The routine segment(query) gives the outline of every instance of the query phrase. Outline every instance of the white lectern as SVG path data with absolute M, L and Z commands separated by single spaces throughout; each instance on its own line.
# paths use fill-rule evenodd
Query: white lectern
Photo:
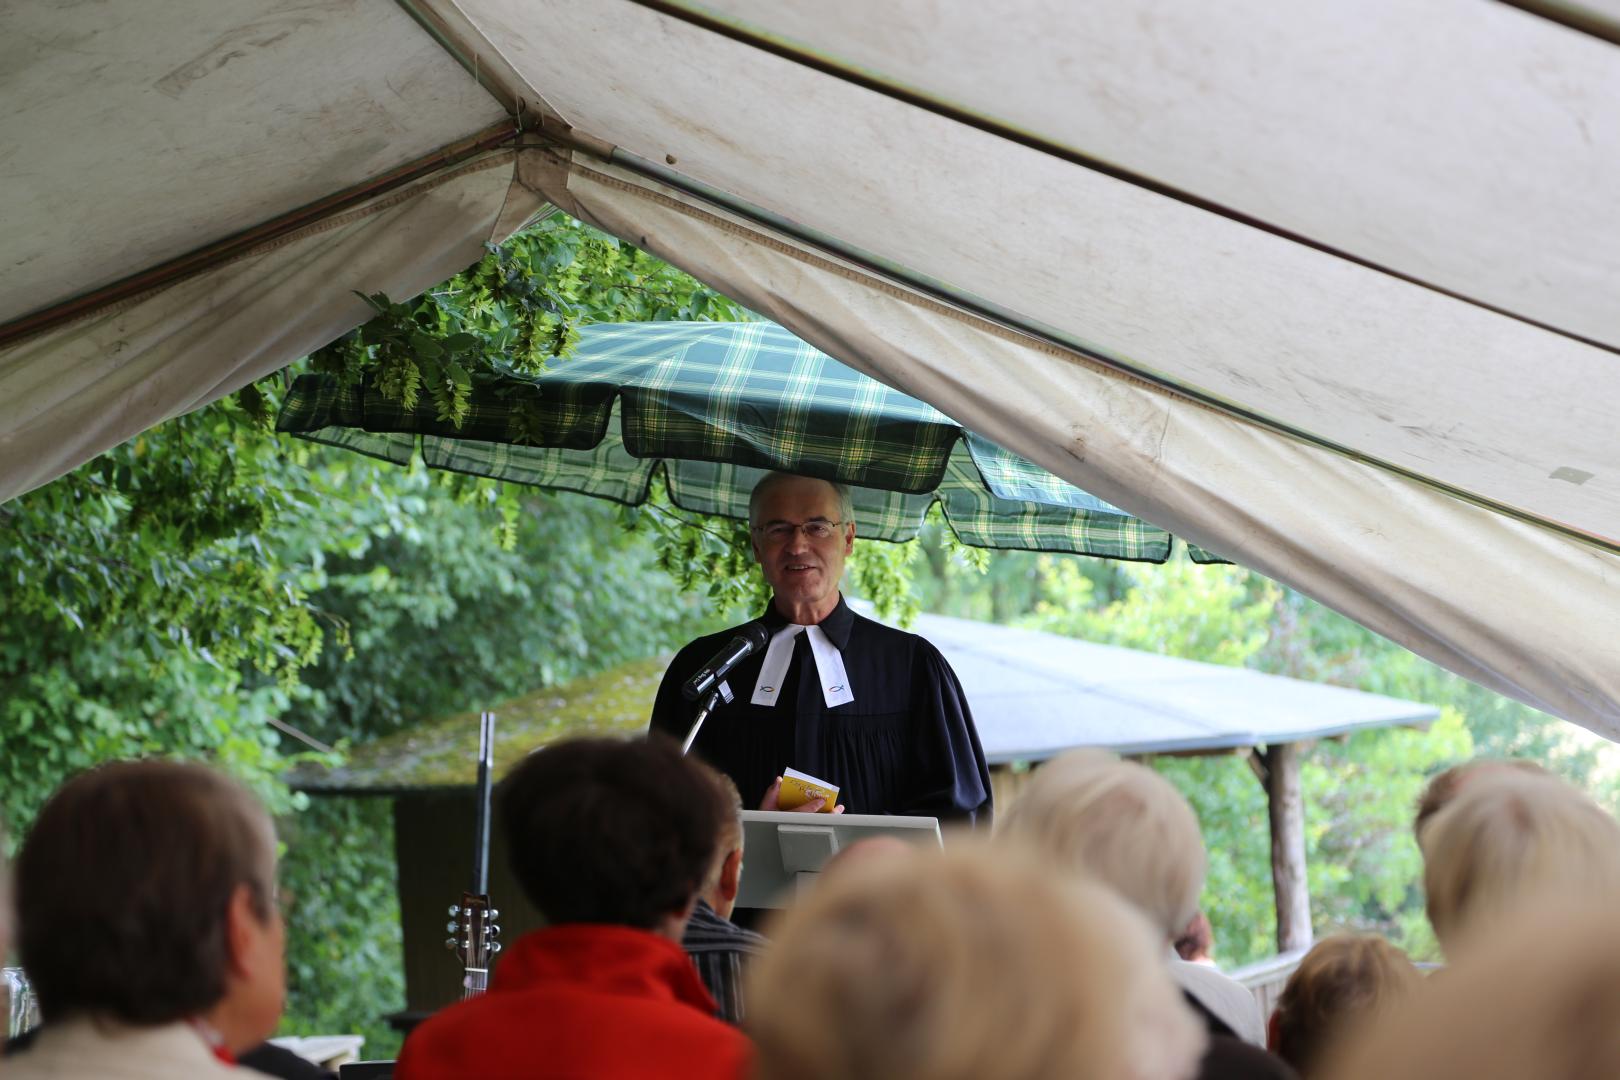
M 799 888 L 812 883 L 824 864 L 840 850 L 871 836 L 888 835 L 913 843 L 936 847 L 943 846 L 937 818 L 881 815 L 811 814 L 780 811 L 744 811 L 744 868 L 737 904 L 741 908 L 778 908 L 790 906 Z

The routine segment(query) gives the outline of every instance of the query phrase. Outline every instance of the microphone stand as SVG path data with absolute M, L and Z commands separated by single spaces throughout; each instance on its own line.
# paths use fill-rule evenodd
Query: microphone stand
M 729 704 L 734 698 L 726 682 L 721 680 L 705 698 L 683 742 L 681 752 L 684 756 L 689 753 L 690 749 L 707 717 L 722 701 Z

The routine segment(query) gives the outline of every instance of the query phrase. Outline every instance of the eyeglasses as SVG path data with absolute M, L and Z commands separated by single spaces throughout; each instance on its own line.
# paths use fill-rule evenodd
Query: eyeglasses
M 762 526 L 754 526 L 754 531 L 773 544 L 787 543 L 799 530 L 803 531 L 809 541 L 823 541 L 832 537 L 844 522 L 815 519 L 802 524 L 795 524 L 784 522 L 775 522 Z

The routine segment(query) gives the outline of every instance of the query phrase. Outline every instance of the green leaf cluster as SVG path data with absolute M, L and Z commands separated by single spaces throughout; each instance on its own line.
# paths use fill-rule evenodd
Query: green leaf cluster
M 427 393 L 438 418 L 459 427 L 467 417 L 474 378 L 506 372 L 536 374 L 573 351 L 580 327 L 595 322 L 665 320 L 745 320 L 753 318 L 745 309 L 665 263 L 628 244 L 565 217 L 552 216 L 487 251 L 476 265 L 409 302 L 396 302 L 383 294 L 361 295 L 375 314 L 366 323 L 311 355 L 310 365 L 352 384 L 369 375 L 384 397 L 408 409 L 416 408 L 422 393 Z M 525 431 L 524 414 L 519 408 L 517 436 Z
M 279 514 L 297 505 L 300 485 L 289 485 L 278 447 L 238 409 L 215 407 L 172 420 L 107 453 L 56 482 L 0 506 L 0 570 L 6 585 L 0 596 L 0 620 L 26 620 L 72 629 L 95 641 L 116 635 L 129 644 L 128 663 L 155 665 L 177 650 L 228 670 L 242 665 L 292 681 L 321 648 L 321 631 L 296 578 L 267 547 L 262 537 Z

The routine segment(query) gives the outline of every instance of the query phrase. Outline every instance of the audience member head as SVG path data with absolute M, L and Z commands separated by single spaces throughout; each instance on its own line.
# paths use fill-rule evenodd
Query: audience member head
M 1324 1050 L 1347 1031 L 1359 1030 L 1390 1008 L 1400 1007 L 1421 986 L 1421 975 L 1403 952 L 1377 936 L 1345 934 L 1318 941 L 1289 978 L 1271 1020 L 1271 1047 L 1306 1080 L 1318 1073 Z
M 1145 913 L 1167 943 L 1179 936 L 1195 913 L 1206 870 L 1206 856 L 1197 819 L 1189 804 L 1169 782 L 1149 768 L 1099 751 L 1082 750 L 1066 753 L 1041 766 L 997 824 L 1002 835 L 1028 845 L 1067 870 L 1095 878 L 1112 887 Z
M 1424 828 L 1425 884 L 1429 919 L 1450 960 L 1458 933 L 1469 924 L 1496 919 L 1543 892 L 1585 893 L 1620 886 L 1620 824 L 1582 792 L 1554 777 L 1526 775 L 1503 770 L 1472 779 Z
M 1620 1075 L 1620 927 L 1614 917 L 1620 893 L 1602 890 L 1593 895 L 1541 898 L 1479 932 L 1469 931 L 1456 960 L 1427 980 L 1406 1006 L 1383 1015 L 1374 1027 L 1330 1053 L 1322 1076 L 1334 1080 L 1432 1080 L 1437 1077 L 1466 1077 L 1470 1080 L 1586 1080 Z
M 69 780 L 47 802 L 25 840 L 17 864 L 18 947 L 46 1022 L 86 1015 L 145 1027 L 191 1018 L 206 1022 L 234 1053 L 258 1044 L 274 1030 L 282 1009 L 284 989 L 284 932 L 275 897 L 276 842 L 272 823 L 261 805 L 239 784 L 203 765 L 154 760 L 104 765 Z
M 1194 914 L 1181 934 L 1172 944 L 1177 954 L 1182 960 L 1199 963 L 1212 963 L 1213 937 L 1213 930 L 1207 915 L 1201 909 Z
M 723 818 L 717 838 L 717 846 L 710 870 L 704 881 L 701 897 L 713 911 L 723 918 L 729 918 L 734 910 L 739 891 L 744 858 L 744 831 L 742 819 L 743 804 L 740 793 L 730 777 L 699 761 L 694 761 L 706 779 L 714 788 L 729 810 Z
M 1418 843 L 1422 845 L 1424 828 L 1430 819 L 1454 799 L 1460 790 L 1471 780 L 1505 773 L 1520 773 L 1543 776 L 1554 775 L 1537 763 L 1524 759 L 1475 759 L 1448 768 L 1432 777 L 1426 785 L 1418 801 L 1413 827 Z
M 914 846 L 892 835 L 879 834 L 859 840 L 834 854 L 821 868 L 822 880 L 828 875 L 843 872 L 844 868 L 872 861 L 880 861 L 908 857 L 914 853 Z
M 756 961 L 749 987 L 750 1029 L 758 1047 L 759 1075 L 779 1080 L 962 1080 L 991 1076 L 1007 1080 L 1179 1080 L 1192 1074 L 1204 1045 L 1203 1032 L 1158 960 L 1164 947 L 1160 933 L 1106 888 L 1049 874 L 1024 853 L 970 844 L 944 852 L 919 850 L 848 864 L 821 882 L 775 926 L 773 947 Z
M 514 875 L 527 897 L 550 924 L 581 923 L 616 924 L 657 932 L 678 941 L 691 909 L 710 872 L 723 826 L 736 812 L 695 760 L 684 757 L 675 743 L 657 736 L 645 739 L 577 738 L 538 750 L 521 762 L 499 786 L 498 808 Z

